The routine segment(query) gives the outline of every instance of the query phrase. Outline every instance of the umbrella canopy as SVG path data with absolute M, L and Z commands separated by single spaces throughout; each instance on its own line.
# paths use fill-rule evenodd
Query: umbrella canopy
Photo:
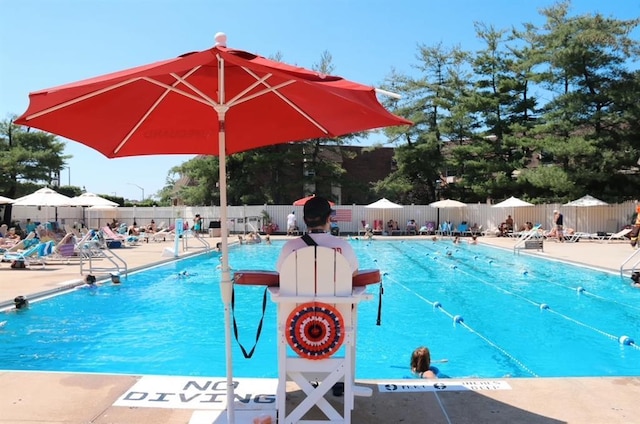
M 14 200 L 7 197 L 1 196 L 0 197 L 0 204 L 10 204 L 14 202 Z
M 70 198 L 48 188 L 41 188 L 33 193 L 16 199 L 13 203 L 14 206 L 71 206 L 71 198 Z
M 219 156 L 220 211 L 221 229 L 221 288 L 225 314 L 225 328 L 228 422 L 234 423 L 233 404 L 234 400 L 231 349 L 231 304 L 232 284 L 228 261 L 227 220 L 226 155 L 263 146 L 313 138 L 333 137 L 364 130 L 412 123 L 390 113 L 377 100 L 375 88 L 336 77 L 270 60 L 254 54 L 226 47 L 226 35 L 217 33 L 215 46 L 203 51 L 185 54 L 180 57 L 32 93 L 27 111 L 14 122 L 37 128 L 75 140 L 99 151 L 108 157 L 167 154 L 206 154 Z
M 509 208 L 534 206 L 533 204 L 522 200 L 513 196 L 510 197 L 510 198 L 496 204 L 492 206 L 494 207 L 503 208 Z
M 436 208 L 455 208 L 466 207 L 468 206 L 464 203 L 454 200 L 448 199 L 444 199 L 446 200 L 442 200 L 431 203 L 429 206 Z
M 563 206 L 572 206 L 576 207 L 575 214 L 576 225 L 578 222 L 578 215 L 577 208 L 588 207 L 601 206 L 605 206 L 609 204 L 605 202 L 590 195 L 585 195 L 585 196 L 567 203 Z M 587 227 L 587 232 L 591 232 L 591 229 Z M 588 220 L 588 212 L 587 214 L 587 222 Z
M 101 206 L 116 207 L 120 204 L 99 196 L 96 194 L 87 192 L 72 198 L 71 197 L 72 205 L 77 206 L 88 206 L 86 207 Z
M 450 199 L 446 199 L 434 202 L 429 205 L 430 206 L 438 209 L 438 213 L 437 217 L 438 225 L 440 225 L 439 221 L 440 219 L 440 214 L 439 209 L 444 209 L 459 208 L 468 207 L 465 203 Z M 449 215 L 449 213 L 446 214 Z M 449 218 L 449 216 L 446 217 Z
M 604 206 L 609 204 L 590 195 L 585 195 L 585 196 L 567 203 L 563 206 L 589 207 L 596 206 Z
M 294 206 L 304 206 L 308 200 L 316 196 L 315 195 L 314 193 L 313 195 L 307 196 L 303 198 L 299 199 L 294 202 L 293 203 Z M 329 202 L 331 206 L 335 206 L 335 203 L 331 201 L 329 201 Z
M 498 208 L 512 208 L 511 212 L 512 218 L 515 222 L 515 208 L 521 207 L 525 207 L 534 206 L 533 204 L 522 200 L 513 196 L 509 198 L 492 206 Z M 516 231 L 517 228 L 514 221 L 512 231 Z
M 385 209 L 394 209 L 403 208 L 403 206 L 390 201 L 386 198 L 382 198 L 377 201 L 365 206 L 365 208 L 374 209 L 382 209 L 383 211 L 382 215 L 383 215 L 382 221 L 383 225 L 388 225 L 386 224 Z
M 383 198 L 375 202 L 365 206 L 365 208 L 380 209 L 392 209 L 403 208 L 403 206 L 390 201 L 385 198 Z

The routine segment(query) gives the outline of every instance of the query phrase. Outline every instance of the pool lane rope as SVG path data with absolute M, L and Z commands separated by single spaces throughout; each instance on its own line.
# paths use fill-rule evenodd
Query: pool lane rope
M 299 305 L 290 313 L 286 321 L 287 329 L 287 342 L 296 354 L 304 358 L 314 360 L 320 360 L 328 358 L 337 352 L 344 340 L 344 320 L 341 314 L 334 306 L 320 302 L 307 302 Z
M 408 291 L 420 299 L 430 304 L 433 308 L 438 310 L 450 318 L 455 325 L 459 325 L 478 337 L 508 358 L 520 368 L 534 377 L 540 377 L 538 375 L 519 360 L 503 348 L 488 338 L 475 330 L 464 322 L 464 318 L 460 315 L 455 315 L 445 310 L 440 301 L 431 301 L 392 277 L 387 276 L 388 279 L 399 286 Z

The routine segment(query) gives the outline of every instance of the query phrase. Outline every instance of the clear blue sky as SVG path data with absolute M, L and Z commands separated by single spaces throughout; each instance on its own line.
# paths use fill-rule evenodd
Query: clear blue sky
M 450 0 L 446 1 L 314 0 L 0 0 L 0 7 L 3 17 L 0 27 L 0 119 L 25 112 L 30 92 L 211 47 L 215 33 L 221 31 L 228 35 L 228 46 L 268 56 L 281 52 L 284 61 L 306 67 L 316 64 L 325 50 L 332 54 L 336 74 L 366 84 L 379 86 L 392 69 L 412 74 L 418 44 L 432 45 L 441 41 L 445 46 L 460 45 L 463 49 L 475 50 L 481 47 L 474 34 L 473 22 L 480 21 L 498 28 L 520 27 L 523 22 L 543 23 L 537 10 L 555 4 L 554 0 Z M 109 159 L 77 142 L 67 141 L 65 152 L 73 157 L 61 175 L 62 183 L 85 187 L 88 191 L 140 200 L 143 187 L 146 198 L 165 186 L 168 169 L 191 158 L 191 156 L 163 156 Z M 597 12 L 620 19 L 640 17 L 640 2 L 627 0 L 573 0 L 572 14 Z

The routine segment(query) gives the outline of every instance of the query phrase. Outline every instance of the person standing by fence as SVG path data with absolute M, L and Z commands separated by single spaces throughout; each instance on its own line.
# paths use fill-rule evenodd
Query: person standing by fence
M 630 243 L 633 249 L 634 248 L 636 247 L 638 243 L 638 239 L 640 231 L 640 205 L 638 205 L 637 207 L 636 205 L 635 219 L 632 230 L 630 233 L 630 238 L 631 242 Z

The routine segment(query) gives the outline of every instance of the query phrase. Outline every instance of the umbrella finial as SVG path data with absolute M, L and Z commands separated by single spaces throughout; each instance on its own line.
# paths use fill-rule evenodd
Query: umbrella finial
M 219 33 L 216 33 L 214 38 L 216 43 L 214 44 L 217 46 L 226 47 L 227 45 L 227 38 L 226 34 L 222 32 L 217 32 Z

